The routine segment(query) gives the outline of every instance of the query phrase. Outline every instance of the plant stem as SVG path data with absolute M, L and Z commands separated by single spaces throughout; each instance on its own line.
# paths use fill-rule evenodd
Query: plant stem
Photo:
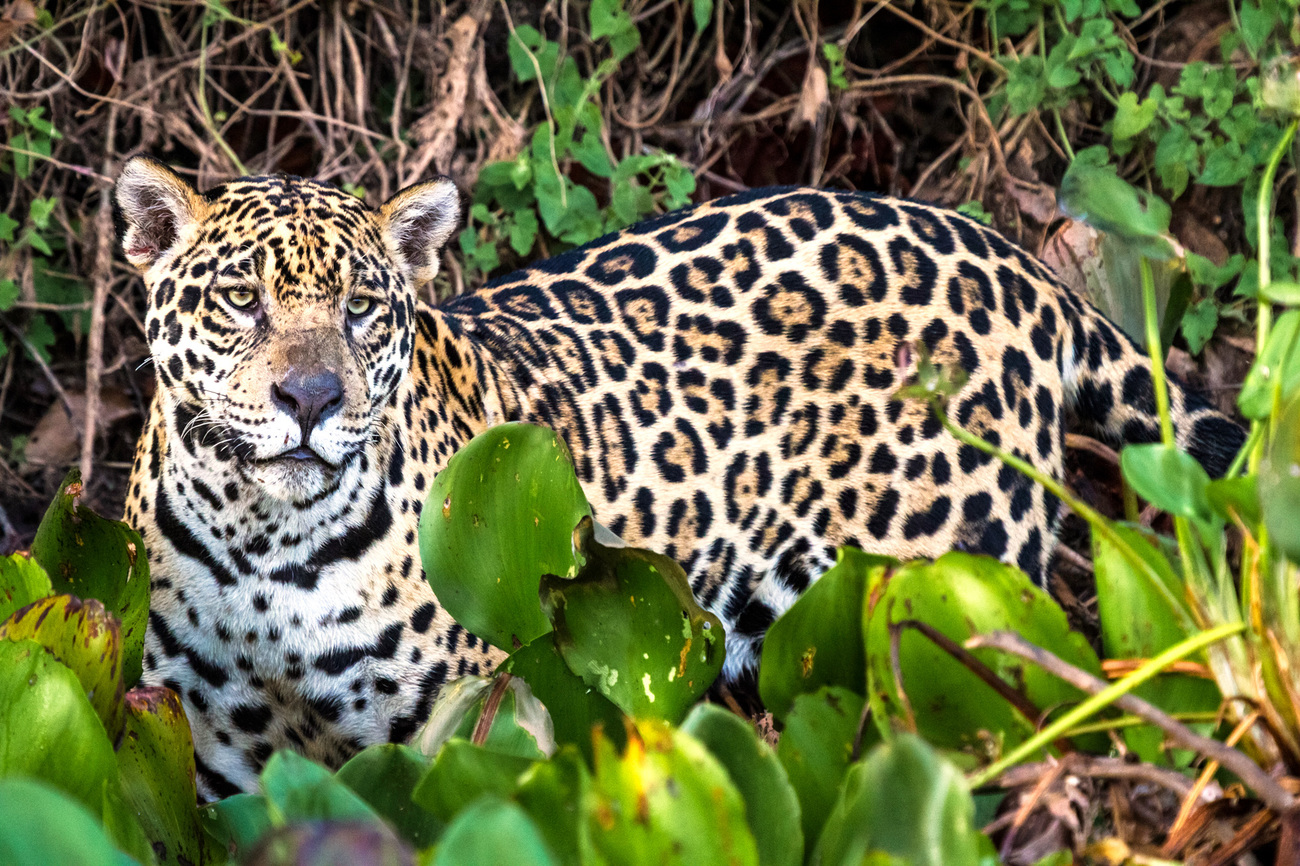
M 1010 632 L 996 632 L 967 640 L 967 648 L 997 648 L 1027 659 L 1079 688 L 1094 693 L 1003 758 L 968 779 L 972 789 L 984 785 L 1029 755 L 1040 750 L 1074 724 L 1111 704 L 1139 715 L 1162 730 L 1178 745 L 1211 758 L 1236 775 L 1253 790 L 1262 802 L 1280 816 L 1292 813 L 1296 806 L 1296 798 L 1244 753 L 1210 738 L 1198 735 L 1156 707 L 1130 694 L 1136 687 L 1156 676 L 1163 668 L 1216 642 L 1239 632 L 1245 627 L 1240 624 L 1227 624 L 1195 635 L 1154 657 L 1128 676 L 1109 685 Z

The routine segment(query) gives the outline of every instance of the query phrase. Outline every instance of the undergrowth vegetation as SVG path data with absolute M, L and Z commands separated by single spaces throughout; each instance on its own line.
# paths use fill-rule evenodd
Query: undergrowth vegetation
M 357 863 L 1069 863 L 1073 857 L 1299 860 L 1300 649 L 1300 235 L 1296 229 L 1297 16 L 1292 0 L 1139 4 L 1129 0 L 983 0 L 974 4 L 590 0 L 534 5 L 467 0 L 437 5 L 55 3 L 15 0 L 0 14 L 0 177 L 0 410 L 6 544 L 32 551 L 0 562 L 0 860 L 18 863 L 320 863 L 330 850 Z M 497 675 L 450 686 L 410 746 L 372 746 L 334 773 L 287 752 L 265 764 L 260 791 L 194 809 L 193 754 L 179 701 L 168 690 L 136 688 L 149 582 L 139 537 L 82 506 L 115 513 L 139 413 L 150 393 L 136 280 L 114 261 L 108 186 L 123 155 L 150 150 L 208 185 L 245 172 L 285 171 L 325 178 L 375 202 L 433 172 L 449 173 L 468 194 L 468 223 L 446 255 L 440 297 L 689 201 L 780 181 L 856 187 L 957 204 L 1026 244 L 1151 350 L 1163 441 L 1114 454 L 1074 436 L 1077 490 L 1040 477 L 1079 516 L 1048 596 L 1012 567 L 954 552 L 932 563 L 898 563 L 850 548 L 769 631 L 757 680 L 768 714 L 746 715 L 724 688 L 701 704 L 724 660 L 722 624 L 694 603 L 680 566 L 655 552 L 626 548 L 597 524 L 557 440 L 540 428 L 496 427 L 462 450 L 436 480 L 421 530 L 421 553 L 440 600 L 473 632 L 512 655 Z M 1163 388 L 1165 363 L 1205 380 L 1252 428 L 1229 477 L 1214 481 L 1174 445 Z M 901 397 L 927 401 L 956 439 L 1033 472 L 950 422 L 944 408 L 962 382 L 924 360 Z M 85 481 L 59 478 L 78 461 Z

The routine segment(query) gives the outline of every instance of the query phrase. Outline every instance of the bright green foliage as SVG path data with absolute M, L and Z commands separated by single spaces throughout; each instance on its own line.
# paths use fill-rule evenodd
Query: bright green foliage
M 27 776 L 38 778 L 69 794 L 97 814 L 102 810 L 105 787 L 118 785 L 118 770 L 111 745 L 103 726 L 76 675 L 37 642 L 1 640 L 0 645 L 0 706 L 3 710 L 3 721 L 0 725 L 0 777 Z
M 149 608 L 149 571 L 143 543 L 138 533 L 122 522 L 103 518 L 77 502 L 82 492 L 79 472 L 73 470 L 68 475 L 42 521 L 32 545 L 32 555 L 48 573 L 56 592 L 72 594 L 84 599 L 97 598 L 121 623 L 123 679 L 128 688 L 139 680 L 142 669 L 143 648 Z
M 501 669 L 523 679 L 530 687 L 533 693 L 547 708 L 555 708 L 551 715 L 554 737 L 558 743 L 576 745 L 589 760 L 593 759 L 591 732 L 594 725 L 599 724 L 613 737 L 622 731 L 622 712 L 597 689 L 587 685 L 581 677 L 570 669 L 551 635 L 546 635 L 516 650 L 503 665 Z
M 1288 310 L 1279 317 L 1247 375 L 1238 398 L 1238 407 L 1244 417 L 1253 420 L 1263 420 L 1273 412 L 1273 399 L 1275 388 L 1280 394 L 1290 395 L 1300 388 L 1300 352 L 1297 348 L 1300 331 L 1300 310 Z
M 0 862 L 13 866 L 126 866 L 139 862 L 116 849 L 92 813 L 85 806 L 53 787 L 33 779 L 19 778 L 0 778 Z
M 719 675 L 724 657 L 724 631 L 719 617 L 702 609 L 694 599 L 686 574 L 676 562 L 660 554 L 633 548 L 605 547 L 594 539 L 592 519 L 584 517 L 574 534 L 574 546 L 585 563 L 573 580 L 547 575 L 542 578 L 542 605 L 554 625 L 555 644 L 571 670 L 629 715 L 678 721 Z
M 272 822 L 277 824 L 295 820 L 342 820 L 379 821 L 378 816 L 370 806 L 350 788 L 323 767 L 293 752 L 279 750 L 268 760 L 259 777 L 259 787 L 264 796 Z
M 906 620 L 921 620 L 959 644 L 971 636 L 998 630 L 1015 631 L 1027 640 L 1094 674 L 1101 672 L 1098 661 L 1083 635 L 1070 631 L 1062 609 L 1019 570 L 986 557 L 951 551 L 933 562 L 909 562 L 889 576 L 864 626 L 868 668 L 886 713 L 911 717 L 918 732 L 936 746 L 985 752 L 1018 743 L 1036 731 L 1038 719 L 1021 716 L 985 682 L 915 629 L 904 628 L 899 641 L 899 666 L 907 700 L 904 704 L 897 690 L 890 659 L 890 627 Z M 992 650 L 976 650 L 973 655 L 1042 711 L 1081 699 L 1080 693 L 1028 662 Z
M 543 230 L 559 242 L 558 249 L 585 243 L 660 209 L 674 209 L 687 203 L 696 183 L 690 169 L 674 157 L 664 153 L 633 154 L 616 161 L 602 140 L 602 116 L 596 97 L 602 84 L 640 44 L 640 34 L 620 0 L 594 0 L 589 7 L 592 40 L 606 41 L 611 54 L 593 70 L 583 73 L 574 57 L 561 55 L 561 47 L 528 24 L 513 29 L 507 46 L 511 67 L 518 81 L 542 89 L 546 118 L 535 130 L 528 148 L 514 160 L 491 163 L 480 172 L 468 223 L 458 241 L 471 271 L 489 272 L 500 266 L 500 246 L 507 242 L 517 258 L 528 258 Z M 570 169 L 575 163 L 608 185 L 609 204 L 602 208 L 592 190 L 569 179 Z M 695 12 L 697 27 L 705 26 L 712 4 L 696 1 Z
M 512 754 L 494 751 L 459 738 L 453 738 L 444 744 L 429 769 L 413 792 L 413 800 L 443 822 L 450 822 L 458 812 L 483 794 L 507 797 L 515 791 L 521 775 L 533 765 L 533 759 Z
M 595 765 L 570 746 L 558 752 L 550 761 L 535 764 L 521 776 L 514 798 L 536 822 L 551 849 L 562 863 L 575 865 L 591 859 L 591 844 L 582 804 L 589 802 L 591 775 L 588 766 Z
M 13 612 L 20 608 L 52 594 L 53 590 L 49 577 L 36 561 L 22 554 L 14 554 L 8 557 L 0 558 L 0 621 L 7 619 Z
M 1293 562 L 1300 563 L 1300 486 L 1300 393 L 1288 400 L 1277 419 L 1279 428 L 1270 445 L 1259 472 L 1259 496 L 1264 522 L 1268 529 L 1272 542 Z
M 838 550 L 836 564 L 806 590 L 791 608 L 770 627 L 764 639 L 759 684 L 764 705 L 779 721 L 784 719 L 797 695 L 814 692 L 824 685 L 838 685 L 860 694 L 866 694 L 866 659 L 861 629 L 869 587 L 879 584 L 887 569 L 899 564 L 894 559 L 867 555 L 855 548 L 843 547 Z
M 258 794 L 238 794 L 223 799 L 200 810 L 200 817 L 207 832 L 235 859 L 242 859 L 265 833 L 273 829 L 273 825 L 265 796 Z
M 120 653 L 122 644 L 117 619 L 108 614 L 101 603 L 93 599 L 84 603 L 73 595 L 57 595 L 47 597 L 18 611 L 0 626 L 0 638 L 14 641 L 33 640 L 41 645 L 75 674 L 111 741 L 116 742 L 122 731 L 124 720 L 122 665 Z
M 552 430 L 527 424 L 503 424 L 487 430 L 460 449 L 436 476 L 420 520 L 420 550 L 426 576 L 443 607 L 472 633 L 507 651 L 546 633 L 552 628 L 537 603 L 540 576 L 549 573 L 571 578 L 578 570 L 569 536 L 580 519 L 591 511 L 577 480 L 567 448 Z
M 753 834 L 761 866 L 798 866 L 803 860 L 804 846 L 799 802 L 785 770 L 771 747 L 758 738 L 750 722 L 714 704 L 703 703 L 696 706 L 682 724 L 681 730 L 699 740 L 722 765 L 744 800 L 748 826 Z
M 496 866 L 507 863 L 523 866 L 559 866 L 560 862 L 550 850 L 538 826 L 520 806 L 501 798 L 485 795 L 463 810 L 447 830 L 432 862 L 436 866 Z
M 430 813 L 418 807 L 412 800 L 413 789 L 431 765 L 429 759 L 409 747 L 398 744 L 380 744 L 365 749 L 347 762 L 337 771 L 336 778 L 355 792 L 382 818 L 394 827 L 404 839 L 417 848 L 426 847 L 435 841 L 443 829 L 442 823 Z
M 19 180 L 25 180 L 30 176 L 35 160 L 51 157 L 53 142 L 64 137 L 45 116 L 45 107 L 39 105 L 24 109 L 16 105 L 9 107 L 9 116 L 15 122 L 17 132 L 8 139 L 12 164 L 8 166 L 0 164 L 0 170 L 7 174 L 10 170 Z
M 722 765 L 695 739 L 661 721 L 645 720 L 629 733 L 627 750 L 620 756 L 603 736 L 597 738 L 595 770 L 585 809 L 592 845 L 609 866 L 638 866 L 642 864 L 681 864 L 685 866 L 757 866 L 757 847 L 746 820 L 744 803 Z
M 1103 647 L 1107 658 L 1150 658 L 1192 635 L 1181 582 L 1164 554 L 1141 534 L 1127 527 L 1115 527 L 1116 536 L 1135 553 L 1148 568 L 1138 569 L 1109 538 L 1093 533 L 1093 556 L 1098 592 L 1098 611 L 1101 622 Z M 1170 712 L 1213 712 L 1222 698 L 1213 682 L 1172 673 L 1145 684 L 1134 693 Z M 1124 730 L 1125 741 L 1143 760 L 1164 763 L 1163 732 L 1147 725 Z M 1132 447 L 1125 449 L 1121 457 L 1131 463 Z M 1152 484 L 1152 479 L 1143 473 L 1141 484 Z M 1140 446 L 1152 452 L 1164 446 Z
M 138 688 L 126 694 L 124 728 L 117 752 L 124 801 L 132 813 L 137 816 L 161 866 L 205 863 L 209 856 L 210 840 L 204 835 L 196 807 L 195 764 L 190 729 L 178 696 L 168 688 Z
M 805 850 L 811 852 L 836 801 L 837 791 L 845 773 L 860 749 L 856 746 L 862 733 L 871 734 L 871 730 L 863 731 L 865 700 L 859 695 L 834 686 L 796 697 L 777 746 L 777 755 L 798 798 Z
M 961 773 L 915 735 L 901 735 L 889 743 L 878 746 L 869 756 L 850 769 L 819 843 L 814 864 L 841 864 L 869 862 L 863 859 L 876 852 L 899 858 L 912 866 L 975 866 L 979 862 L 980 834 L 973 826 L 974 804 Z

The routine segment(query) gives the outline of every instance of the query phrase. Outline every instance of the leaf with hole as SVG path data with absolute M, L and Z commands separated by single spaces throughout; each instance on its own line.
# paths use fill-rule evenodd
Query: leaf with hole
M 573 546 L 583 566 L 571 580 L 548 574 L 541 581 L 541 603 L 554 627 L 554 639 L 568 667 L 628 715 L 678 721 L 718 677 L 724 657 L 724 630 L 719 618 L 698 606 L 682 566 L 660 554 L 629 547 L 607 547 L 595 540 L 592 518 L 584 517 L 573 533 Z

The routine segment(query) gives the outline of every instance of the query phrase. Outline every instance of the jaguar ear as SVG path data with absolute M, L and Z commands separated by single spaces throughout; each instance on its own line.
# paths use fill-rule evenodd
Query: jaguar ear
M 408 278 L 417 287 L 433 279 L 438 271 L 441 250 L 459 223 L 460 211 L 459 193 L 454 183 L 445 177 L 437 180 L 416 185 L 402 190 L 382 205 L 379 212 L 381 224 L 388 240 L 399 253 Z
M 146 270 L 178 243 L 187 229 L 201 221 L 206 211 L 206 202 L 192 186 L 164 164 L 149 157 L 137 156 L 128 161 L 123 168 L 116 186 L 115 197 L 126 224 L 122 239 L 124 252 L 131 264 L 141 271 Z

